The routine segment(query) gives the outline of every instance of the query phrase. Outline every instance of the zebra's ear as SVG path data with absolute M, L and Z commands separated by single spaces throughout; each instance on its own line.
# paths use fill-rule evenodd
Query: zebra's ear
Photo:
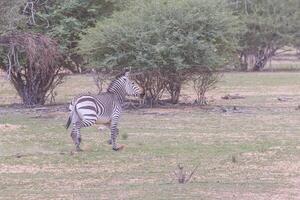
M 128 78 L 129 78 L 130 72 L 128 71 L 126 72 L 125 72 L 124 76 Z

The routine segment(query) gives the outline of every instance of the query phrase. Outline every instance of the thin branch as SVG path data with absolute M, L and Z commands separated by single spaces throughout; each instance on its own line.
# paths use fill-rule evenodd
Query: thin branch
M 11 61 L 9 53 L 10 54 L 9 52 L 6 56 L 7 56 L 8 62 L 8 68 L 7 72 L 8 70 L 7 77 L 10 81 L 11 77 L 11 73 L 12 67 Z
M 31 3 L 31 16 L 33 25 L 36 25 L 35 19 L 35 15 L 34 4 L 33 2 L 29 2 Z
M 23 12 L 23 14 L 29 13 L 26 11 L 28 6 L 29 6 L 29 3 L 27 2 L 24 7 Z
M 190 174 L 188 178 L 187 177 L 186 182 L 190 182 L 189 181 L 192 177 L 198 168 L 199 164 L 198 164 Z

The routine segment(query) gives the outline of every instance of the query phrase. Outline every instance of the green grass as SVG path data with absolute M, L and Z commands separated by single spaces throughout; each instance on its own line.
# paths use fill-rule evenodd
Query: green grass
M 49 108 L 48 112 L 29 109 L 0 108 L 0 199 L 295 199 L 299 198 L 300 156 L 300 110 L 295 110 L 300 98 L 300 73 L 230 73 L 225 75 L 215 91 L 211 91 L 207 96 L 213 100 L 207 110 L 196 107 L 182 107 L 170 109 L 147 109 L 125 112 L 120 123 L 120 135 L 117 142 L 125 145 L 125 149 L 115 153 L 106 142 L 109 137 L 109 133 L 99 133 L 96 127 L 82 129 L 83 153 L 73 153 L 74 147 L 68 131 L 63 128 L 68 113 Z M 57 100 L 62 103 L 69 101 L 73 95 L 87 90 L 95 91 L 94 87 L 90 88 L 91 78 L 82 76 L 74 76 L 67 79 L 65 84 L 59 88 Z M 200 165 L 190 183 L 178 184 L 173 173 L 180 162 L 188 171 Z M 231 100 L 223 100 L 219 97 L 228 93 L 233 94 L 238 93 L 247 97 L 245 99 Z M 228 111 L 224 113 L 219 110 L 219 106 L 230 108 L 237 105 L 239 112 Z M 190 101 L 194 99 L 191 88 L 186 87 L 183 92 L 189 96 Z M 281 95 L 292 97 L 286 102 L 280 102 L 276 98 Z M 3 81 L 1 92 L 8 87 L 7 82 Z M 5 92 L 6 97 L 10 99 L 13 93 Z M 77 86 L 75 91 L 69 90 L 75 83 Z M 232 155 L 237 159 L 232 163 Z M 122 137 L 122 133 L 129 138 Z

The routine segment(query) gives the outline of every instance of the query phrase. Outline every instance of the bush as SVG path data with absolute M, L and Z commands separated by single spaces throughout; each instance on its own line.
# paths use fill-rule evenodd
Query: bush
M 208 90 L 213 89 L 215 85 L 218 81 L 220 77 L 220 75 L 217 71 L 206 68 L 202 70 L 201 70 L 192 78 L 193 84 L 193 88 L 197 96 L 196 103 L 200 105 L 206 105 L 207 103 L 205 95 Z
M 140 73 L 134 77 L 136 81 L 142 88 L 145 93 L 145 104 L 152 106 L 158 103 L 158 102 L 161 98 L 165 90 L 165 86 L 166 82 L 162 73 L 158 70 L 147 70 L 142 73 Z
M 53 40 L 45 35 L 25 33 L 17 33 L 15 34 L 9 34 L 0 37 L 0 45 L 3 46 L 2 57 L 6 54 L 6 59 L 1 60 L 0 68 L 7 72 L 12 83 L 16 89 L 24 104 L 29 106 L 40 104 L 40 105 L 44 104 L 48 96 L 61 81 L 62 78 L 60 62 L 62 59 L 57 43 Z
M 96 27 L 89 30 L 87 35 L 84 36 L 79 45 L 80 49 L 89 61 L 90 66 L 107 67 L 116 70 L 121 70 L 125 67 L 131 66 L 134 71 L 145 73 L 137 78 L 143 85 L 146 89 L 146 98 L 150 99 L 152 103 L 158 102 L 164 91 L 169 92 L 173 103 L 177 103 L 179 98 L 182 83 L 191 77 L 186 74 L 193 73 L 190 69 L 205 67 L 215 69 L 220 67 L 229 62 L 236 46 L 236 29 L 238 26 L 237 20 L 221 1 L 196 0 L 176 1 L 161 0 L 157 1 L 137 1 L 133 4 L 125 11 L 114 14 L 112 18 L 97 23 Z

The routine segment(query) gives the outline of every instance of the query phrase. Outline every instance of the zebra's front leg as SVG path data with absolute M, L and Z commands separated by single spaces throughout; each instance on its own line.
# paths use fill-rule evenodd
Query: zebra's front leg
M 75 145 L 75 150 L 78 151 L 83 151 L 80 149 L 81 137 L 80 131 L 81 125 L 81 123 L 80 122 L 76 122 L 73 124 L 73 128 L 71 132 L 71 136 L 73 141 Z
M 123 149 L 124 147 L 123 145 L 117 146 L 116 139 L 119 133 L 119 130 L 116 125 L 112 125 L 111 128 L 111 139 L 112 149 L 116 151 Z
M 112 139 L 111 138 L 106 142 L 111 145 L 112 143 Z M 117 133 L 116 137 L 117 137 L 119 133 L 119 129 L 117 129 Z

